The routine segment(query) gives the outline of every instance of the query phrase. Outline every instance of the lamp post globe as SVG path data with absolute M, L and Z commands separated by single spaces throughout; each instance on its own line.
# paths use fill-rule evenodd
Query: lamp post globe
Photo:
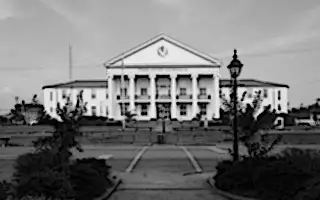
M 235 48 L 234 52 L 233 59 L 227 67 L 229 70 L 231 78 L 235 79 L 236 78 L 240 75 L 243 65 L 239 59 L 238 58 L 237 51 Z

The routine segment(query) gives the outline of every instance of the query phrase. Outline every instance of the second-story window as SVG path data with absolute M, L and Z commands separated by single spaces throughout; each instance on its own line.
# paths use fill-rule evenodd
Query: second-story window
M 278 100 L 281 100 L 281 91 L 279 89 L 278 94 Z
M 206 92 L 206 88 L 200 88 L 200 95 L 206 95 L 207 91 Z
M 252 98 L 253 94 L 251 93 L 253 93 L 253 89 L 251 88 L 249 88 L 247 92 L 247 96 L 248 98 Z
M 268 98 L 268 89 L 264 89 L 263 92 L 263 96 L 264 98 Z
M 50 101 L 53 101 L 53 92 L 51 90 L 50 95 Z
M 97 90 L 93 89 L 91 91 L 91 97 L 92 99 L 96 99 L 96 91 Z
M 186 88 L 180 88 L 180 95 L 186 95 Z
M 66 90 L 62 90 L 62 99 L 65 99 L 67 97 Z
M 147 94 L 147 88 L 142 88 L 140 89 L 141 95 L 142 96 L 148 95 Z
M 121 88 L 120 91 L 120 95 L 122 96 L 124 96 L 122 95 L 127 96 L 127 88 Z

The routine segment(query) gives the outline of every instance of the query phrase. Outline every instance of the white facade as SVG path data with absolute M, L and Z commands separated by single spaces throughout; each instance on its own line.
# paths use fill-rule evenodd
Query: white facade
M 84 90 L 84 101 L 88 102 L 88 115 L 106 116 L 115 120 L 120 120 L 124 118 L 121 112 L 122 105 L 125 105 L 125 109 L 136 112 L 138 120 L 149 120 L 153 118 L 159 118 L 162 114 L 171 119 L 175 118 L 179 120 L 190 120 L 200 113 L 208 119 L 216 118 L 220 118 L 220 98 L 219 93 L 220 87 L 220 76 L 219 72 L 221 65 L 220 61 L 202 53 L 163 34 L 162 34 L 110 60 L 105 63 L 106 71 L 106 80 L 97 81 L 92 84 L 88 81 L 77 81 L 69 83 L 49 86 L 44 86 L 44 102 L 46 111 L 55 117 L 56 102 L 63 102 L 63 92 L 67 95 L 72 91 L 74 101 L 78 92 L 82 89 Z M 271 88 L 269 92 L 268 100 L 263 102 L 265 104 L 271 103 L 276 106 L 280 101 L 282 110 L 287 112 L 287 88 Z M 275 90 L 282 90 L 283 99 L 274 101 L 273 94 Z M 123 74 L 125 88 L 121 94 L 121 78 Z M 222 88 L 223 92 L 228 92 L 229 88 Z M 238 88 L 240 93 L 245 88 Z
M 243 86 L 238 88 L 238 98 L 240 99 L 245 91 L 247 93 L 244 99 L 243 103 L 246 104 L 248 103 L 251 104 L 253 100 L 256 93 L 256 92 L 260 91 L 262 92 L 261 94 L 262 100 L 260 108 L 260 112 L 262 111 L 264 107 L 269 105 L 271 106 L 271 110 L 275 110 L 277 114 L 278 113 L 288 113 L 288 88 L 284 86 L 277 86 L 266 84 L 265 84 L 261 86 L 257 85 L 249 85 Z M 228 87 L 221 87 L 221 92 L 227 96 L 225 97 L 229 97 L 230 93 L 230 88 Z M 255 81 L 260 82 L 260 81 L 255 80 Z

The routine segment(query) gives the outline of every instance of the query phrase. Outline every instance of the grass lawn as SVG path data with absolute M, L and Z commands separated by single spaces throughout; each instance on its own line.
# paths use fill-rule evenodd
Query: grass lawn
M 14 171 L 14 166 L 15 160 L 1 159 L 0 160 L 0 180 L 9 180 L 12 175 Z
M 116 144 L 126 144 L 133 143 L 143 145 L 157 142 L 157 133 L 146 130 L 138 130 L 137 134 L 133 129 L 124 132 L 120 131 L 120 127 L 114 126 L 110 127 L 102 126 L 83 126 L 80 131 L 88 133 L 86 135 L 78 138 L 81 144 L 103 144 L 107 145 Z M 232 140 L 232 135 L 228 135 L 223 131 L 229 128 L 225 126 L 218 126 L 209 128 L 211 129 L 207 131 L 200 129 L 194 131 L 184 130 L 165 134 L 165 142 L 168 144 L 197 145 L 210 145 L 223 142 L 230 141 Z M 53 131 L 53 127 L 47 126 L 4 126 L 0 128 L 0 135 L 10 135 L 11 137 L 10 143 L 20 145 L 31 146 L 33 141 L 40 136 L 39 132 L 48 132 Z M 288 127 L 287 130 L 281 131 L 274 130 L 270 132 L 269 138 L 274 138 L 279 134 L 283 135 L 282 144 L 320 144 L 320 132 L 319 128 L 314 128 L 310 130 L 304 130 L 303 127 Z

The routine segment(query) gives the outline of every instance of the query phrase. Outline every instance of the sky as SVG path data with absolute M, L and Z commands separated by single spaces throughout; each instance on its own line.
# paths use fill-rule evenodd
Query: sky
M 234 47 L 238 50 L 239 58 L 245 66 L 240 78 L 253 78 L 287 84 L 290 86 L 289 99 L 291 106 L 308 105 L 314 102 L 320 95 L 320 0 L 314 0 L 166 0 L 0 0 L 0 110 L 13 107 L 15 95 L 28 101 L 32 98 L 33 94 L 38 94 L 42 100 L 42 86 L 62 82 L 68 81 L 68 46 L 70 41 L 73 47 L 73 79 L 105 79 L 105 71 L 101 63 L 159 34 L 164 33 L 221 60 L 225 65 L 221 70 L 222 78 L 228 78 L 229 74 L 225 66 L 231 61 Z

